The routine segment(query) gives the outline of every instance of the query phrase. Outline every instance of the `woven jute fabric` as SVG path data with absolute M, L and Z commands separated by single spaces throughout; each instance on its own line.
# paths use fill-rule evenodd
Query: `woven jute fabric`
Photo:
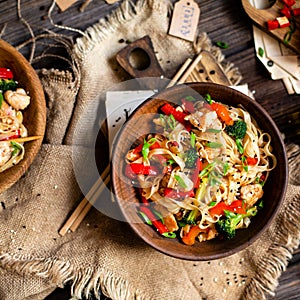
M 230 63 L 225 60 L 220 51 L 212 46 L 206 34 L 202 33 L 194 44 L 167 35 L 171 6 L 168 1 L 154 0 L 140 1 L 133 7 L 130 1 L 124 1 L 112 15 L 87 30 L 85 36 L 77 40 L 73 53 L 73 59 L 77 61 L 80 79 L 75 80 L 69 73 L 52 70 L 39 72 L 48 101 L 48 122 L 45 142 L 29 170 L 14 186 L 0 195 L 1 206 L 0 221 L 0 299 L 42 299 L 58 286 L 71 285 L 72 296 L 82 299 L 92 293 L 98 296 L 100 290 L 112 299 L 217 299 L 264 299 L 268 294 L 273 295 L 281 275 L 300 240 L 299 207 L 300 186 L 299 169 L 299 146 L 287 145 L 290 169 L 290 178 L 285 201 L 276 219 L 259 240 L 241 252 L 223 259 L 201 262 L 186 261 L 167 256 L 153 249 L 136 236 L 128 225 L 107 216 L 95 209 L 91 210 L 76 232 L 61 237 L 57 232 L 83 197 L 74 172 L 73 153 L 84 155 L 85 146 L 77 139 L 76 129 L 90 102 L 94 100 L 111 86 L 129 78 L 116 62 L 115 54 L 125 46 L 120 40 L 135 40 L 149 34 L 161 66 L 169 77 L 189 57 L 204 49 L 211 52 L 230 78 L 235 78 L 233 83 L 237 84 L 241 78 L 238 70 Z M 101 196 L 110 201 L 109 193 L 105 193 Z

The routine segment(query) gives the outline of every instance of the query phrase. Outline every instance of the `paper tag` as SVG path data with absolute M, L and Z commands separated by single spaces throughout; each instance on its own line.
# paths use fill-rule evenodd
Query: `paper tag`
M 79 0 L 55 0 L 55 1 L 59 7 L 61 11 L 65 11 L 67 9 L 73 4 Z
M 200 9 L 197 3 L 192 0 L 181 0 L 175 4 L 170 27 L 169 34 L 175 36 L 192 42 L 194 41 L 197 28 L 200 14 Z

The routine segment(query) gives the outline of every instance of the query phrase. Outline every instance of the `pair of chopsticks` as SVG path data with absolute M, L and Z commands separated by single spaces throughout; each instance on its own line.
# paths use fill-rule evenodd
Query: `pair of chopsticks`
M 59 231 L 60 236 L 64 236 L 68 231 L 74 232 L 79 226 L 82 221 L 98 198 L 110 181 L 110 169 L 109 164 L 99 178 L 92 187 L 91 189 L 79 204 L 71 215 Z M 173 86 L 176 84 L 180 84 L 185 82 L 202 58 L 201 53 L 193 60 L 189 57 L 182 66 L 174 76 L 166 88 Z
M 193 60 L 190 58 L 187 59 L 175 75 L 170 82 L 166 87 L 167 88 L 171 87 L 177 84 L 181 84 L 185 82 L 188 77 L 191 76 L 193 71 L 200 61 L 202 57 L 201 53 Z
M 89 191 L 79 204 L 71 215 L 66 222 L 59 231 L 60 236 L 64 236 L 69 230 L 74 233 L 79 226 L 91 208 L 110 181 L 110 166 L 108 165 Z

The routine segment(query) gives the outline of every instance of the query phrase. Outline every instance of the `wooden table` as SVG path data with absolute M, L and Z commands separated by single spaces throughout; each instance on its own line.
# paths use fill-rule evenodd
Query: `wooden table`
M 221 41 L 228 43 L 230 47 L 224 51 L 227 60 L 233 62 L 239 69 L 244 77 L 242 83 L 248 83 L 250 90 L 255 91 L 255 98 L 270 114 L 287 140 L 300 144 L 300 95 L 288 95 L 282 81 L 273 81 L 266 70 L 256 57 L 254 47 L 252 31 L 252 23 L 244 11 L 240 1 L 234 0 L 216 0 L 212 1 L 198 0 L 201 10 L 199 29 L 208 33 L 212 42 Z M 117 7 L 119 3 L 108 5 L 102 0 L 94 0 L 82 13 L 78 10 L 84 1 L 78 1 L 70 8 L 61 14 L 56 6 L 51 14 L 55 23 L 84 30 Z M 28 39 L 30 35 L 25 26 L 17 18 L 17 1 L 0 1 L 0 32 L 6 22 L 7 24 L 3 39 L 15 46 Z M 33 27 L 34 31 L 38 32 L 40 28 L 50 28 L 57 32 L 64 33 L 76 37 L 79 33 L 66 31 L 52 26 L 47 17 L 47 12 L 52 2 L 48 0 L 21 0 L 22 15 Z M 287 268 L 280 278 L 279 285 L 276 291 L 276 296 L 269 299 L 300 299 L 300 248 L 295 251 L 294 255 Z M 64 290 L 58 289 L 46 299 L 69 299 L 69 289 L 67 286 Z M 29 53 L 24 53 L 27 57 Z

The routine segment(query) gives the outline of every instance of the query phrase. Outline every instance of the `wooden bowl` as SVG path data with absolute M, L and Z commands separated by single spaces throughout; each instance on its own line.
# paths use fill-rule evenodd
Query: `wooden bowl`
M 30 105 L 23 111 L 24 124 L 28 130 L 28 136 L 43 136 L 44 134 L 46 122 L 46 108 L 44 92 L 39 79 L 35 71 L 27 60 L 13 47 L 4 41 L 0 39 L 0 67 L 5 67 L 11 69 L 14 75 L 14 79 L 19 82 L 19 87 L 24 88 L 25 91 L 28 92 L 31 99 Z M 25 156 L 18 164 L 0 173 L 0 193 L 1 193 L 13 185 L 24 173 L 28 168 L 32 162 L 39 150 L 42 142 L 42 138 L 37 140 L 24 143 L 25 151 Z
M 269 226 L 274 219 L 284 199 L 288 181 L 288 164 L 284 144 L 282 140 L 281 135 L 274 122 L 265 110 L 256 102 L 247 96 L 231 88 L 211 83 L 191 83 L 191 84 L 176 86 L 166 90 L 152 97 L 137 108 L 123 127 L 114 145 L 112 164 L 112 180 L 115 197 L 125 218 L 137 235 L 154 248 L 173 257 L 190 260 L 210 260 L 220 258 L 231 255 L 245 248 L 254 242 Z M 159 107 L 167 100 L 176 103 L 185 96 L 190 95 L 195 92 L 204 95 L 208 92 L 216 101 L 232 106 L 237 106 L 241 105 L 254 117 L 262 131 L 270 133 L 273 152 L 279 162 L 275 169 L 271 171 L 270 175 L 264 187 L 264 207 L 252 220 L 249 228 L 237 230 L 236 236 L 230 240 L 224 240 L 216 239 L 204 242 L 197 242 L 192 246 L 188 246 L 184 244 L 178 239 L 170 239 L 162 237 L 149 225 L 142 223 L 136 212 L 136 207 L 138 203 L 135 190 L 128 179 L 124 176 L 125 158 L 126 152 L 130 149 L 138 137 L 153 131 L 152 126 L 153 114 L 157 113 Z

